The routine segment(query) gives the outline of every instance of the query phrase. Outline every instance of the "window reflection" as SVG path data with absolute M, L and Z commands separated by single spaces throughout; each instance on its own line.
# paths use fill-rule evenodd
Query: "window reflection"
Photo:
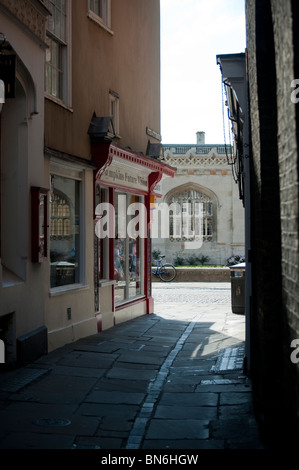
M 144 239 L 139 236 L 140 227 L 138 210 L 135 211 L 135 203 L 144 203 L 144 197 L 122 193 L 116 193 L 115 208 L 115 229 L 114 252 L 114 278 L 116 282 L 115 289 L 115 301 L 118 303 L 132 299 L 143 294 L 143 270 L 142 268 L 144 261 L 143 245 Z M 130 222 L 135 229 L 135 233 L 130 233 L 125 238 L 124 231 Z
M 80 224 L 80 182 L 69 178 L 52 175 L 51 207 L 50 236 L 51 277 L 51 287 L 56 287 L 80 282 L 80 232 L 79 228 Z

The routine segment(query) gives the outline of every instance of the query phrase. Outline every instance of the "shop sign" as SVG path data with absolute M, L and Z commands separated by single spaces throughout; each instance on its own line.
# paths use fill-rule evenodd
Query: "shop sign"
M 148 190 L 148 176 L 143 176 L 129 169 L 128 167 L 124 168 L 119 168 L 113 165 L 111 165 L 106 169 L 100 179 L 104 182 L 109 183 L 115 186 L 127 187 L 131 189 L 135 189 L 147 192 Z

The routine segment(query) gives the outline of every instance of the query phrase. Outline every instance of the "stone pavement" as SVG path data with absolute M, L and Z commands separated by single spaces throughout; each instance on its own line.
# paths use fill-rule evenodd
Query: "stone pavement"
M 243 372 L 245 321 L 244 315 L 231 314 L 229 284 L 159 284 L 152 286 L 155 299 L 155 314 L 138 318 L 59 349 L 23 368 L 0 374 L 0 449 L 72 449 L 115 450 L 158 449 L 163 450 L 186 449 L 264 449 L 252 409 L 251 384 Z

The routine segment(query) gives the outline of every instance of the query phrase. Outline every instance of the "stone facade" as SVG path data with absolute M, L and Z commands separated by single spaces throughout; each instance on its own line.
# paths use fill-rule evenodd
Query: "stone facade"
M 251 233 L 252 293 L 250 317 L 251 321 L 251 372 L 254 388 L 256 413 L 267 438 L 282 440 L 282 433 L 288 447 L 299 438 L 299 399 L 298 395 L 299 369 L 296 360 L 291 361 L 292 341 L 299 339 L 298 256 L 298 129 L 298 105 L 292 97 L 292 81 L 298 79 L 298 39 L 296 29 L 299 13 L 298 3 L 290 0 L 246 0 L 247 28 L 247 50 L 251 136 L 251 196 L 252 216 Z
M 228 162 L 229 158 L 227 154 L 231 147 L 226 148 L 224 144 L 205 144 L 204 132 L 197 132 L 197 144 L 185 145 L 163 144 L 163 162 L 176 168 L 176 173 L 174 178 L 163 180 L 161 186 L 162 197 L 156 200 L 158 204 L 165 202 L 169 204 L 174 201 L 190 200 L 190 193 L 195 194 L 195 198 L 210 205 L 209 221 L 202 221 L 210 225 L 204 228 L 202 245 L 190 243 L 194 239 L 182 236 L 178 237 L 166 237 L 153 239 L 153 248 L 159 250 L 166 255 L 167 260 L 172 262 L 179 257 L 187 261 L 191 257 L 207 257 L 210 264 L 226 265 L 229 257 L 233 255 L 239 255 L 244 256 L 244 209 L 238 195 L 238 188 L 233 179 L 231 166 Z

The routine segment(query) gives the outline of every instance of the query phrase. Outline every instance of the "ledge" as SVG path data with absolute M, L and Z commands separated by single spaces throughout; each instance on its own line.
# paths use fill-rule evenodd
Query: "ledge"
M 50 297 L 67 294 L 89 289 L 89 285 L 83 284 L 70 284 L 61 286 L 51 288 L 49 293 Z
M 201 267 L 196 268 L 188 267 L 176 267 L 177 273 L 176 278 L 171 282 L 230 282 L 230 267 L 217 268 Z M 159 277 L 153 275 L 152 278 L 153 282 L 162 282 Z

